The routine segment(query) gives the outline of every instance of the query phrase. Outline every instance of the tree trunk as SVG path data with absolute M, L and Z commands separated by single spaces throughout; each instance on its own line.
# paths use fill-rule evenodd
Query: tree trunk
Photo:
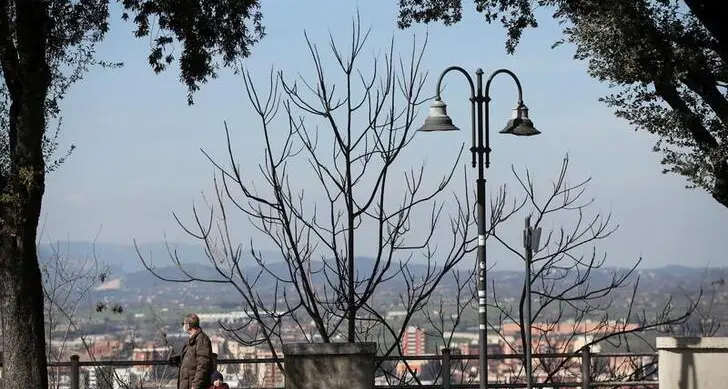
M 728 10 L 728 3 L 723 0 L 718 1 L 714 0 L 685 0 L 685 3 L 693 13 L 709 32 L 715 40 L 717 45 L 716 51 L 723 61 L 728 62 L 728 28 L 725 27 L 725 17 Z
M 36 239 L 44 188 L 45 170 L 42 152 L 42 138 L 45 128 L 44 105 L 46 88 L 34 82 L 25 84 L 20 99 L 11 104 L 10 130 L 17 135 L 13 149 L 13 164 L 5 190 L 0 217 L 3 224 L 0 232 L 0 314 L 2 326 L 3 372 L 2 388 L 10 388 L 20 383 L 35 388 L 48 388 L 44 324 L 44 301 L 41 274 L 37 256 Z
M 21 386 L 37 388 L 47 388 L 48 384 L 46 359 L 41 275 L 36 256 L 35 239 L 15 239 L 6 232 L 0 237 L 0 262 L 2 266 L 0 289 L 2 296 L 0 311 L 2 318 L 3 380 L 0 387 L 7 388 L 15 387 L 20 382 L 26 383 Z
M 36 241 L 45 181 L 45 168 L 43 156 L 43 138 L 46 126 L 45 105 L 50 83 L 50 75 L 46 55 L 46 40 L 48 29 L 47 3 L 41 0 L 26 0 L 14 2 L 14 13 L 8 0 L 0 0 L 0 62 L 10 101 L 8 124 L 8 148 L 10 163 L 0 173 L 0 278 L 0 325 L 2 329 L 3 375 L 0 387 L 9 388 L 20 386 L 44 389 L 48 387 L 44 324 L 44 301 L 40 268 L 37 260 Z
M 728 209 L 728 162 L 721 164 L 720 171 L 716 173 L 715 178 L 716 181 L 712 192 L 713 198 Z

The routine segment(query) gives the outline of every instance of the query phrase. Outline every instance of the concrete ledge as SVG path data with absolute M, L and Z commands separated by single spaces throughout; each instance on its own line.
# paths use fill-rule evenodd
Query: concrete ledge
M 285 389 L 374 389 L 375 377 L 375 359 L 377 347 L 376 343 L 295 343 L 283 345 L 285 384 Z
M 709 389 L 726 388 L 728 381 L 728 337 L 708 337 L 704 338 L 690 337 L 658 337 L 655 342 L 658 349 L 658 371 L 659 389 Z
M 283 354 L 293 356 L 324 356 L 335 355 L 339 356 L 350 355 L 375 355 L 377 350 L 377 344 L 373 342 L 367 342 L 363 343 L 300 343 L 284 344 L 282 347 Z
M 664 350 L 671 349 L 728 349 L 728 337 L 707 337 L 703 338 L 697 337 L 656 337 L 656 348 Z

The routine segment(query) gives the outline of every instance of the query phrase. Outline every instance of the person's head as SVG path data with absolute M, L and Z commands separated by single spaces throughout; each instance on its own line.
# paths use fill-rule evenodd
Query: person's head
M 200 323 L 199 318 L 196 314 L 190 313 L 185 316 L 183 320 L 183 330 L 189 334 L 193 334 L 198 331 L 200 327 L 199 328 Z
M 214 371 L 211 376 L 211 380 L 215 387 L 216 386 L 221 386 L 223 382 L 223 378 L 222 374 L 218 371 Z

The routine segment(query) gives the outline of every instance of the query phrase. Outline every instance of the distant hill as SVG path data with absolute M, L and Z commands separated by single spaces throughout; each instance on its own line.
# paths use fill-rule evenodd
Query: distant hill
M 73 260 L 80 260 L 96 258 L 100 264 L 110 266 L 113 273 L 123 274 L 135 272 L 145 269 L 139 257 L 140 253 L 146 261 L 157 267 L 161 267 L 171 265 L 170 253 L 175 254 L 186 264 L 210 264 L 202 246 L 183 243 L 146 243 L 138 245 L 138 251 L 132 243 L 127 245 L 106 243 L 94 243 L 83 241 L 71 241 L 54 244 L 42 244 L 38 247 L 40 260 L 46 261 L 56 255 Z
M 132 244 L 95 243 L 84 241 L 69 241 L 56 244 L 41 244 L 38 249 L 40 262 L 46 262 L 58 255 L 62 258 L 74 261 L 96 258 L 100 264 L 110 267 L 115 276 L 139 272 L 145 270 L 139 257 L 140 253 L 148 263 L 157 269 L 175 265 L 170 258 L 170 252 L 177 255 L 180 260 L 185 266 L 192 265 L 210 265 L 203 246 L 184 243 L 173 243 L 167 244 L 162 242 L 139 244 L 138 249 Z M 669 279 L 688 275 L 693 276 L 701 274 L 707 275 L 710 269 L 677 265 L 670 265 L 658 268 L 638 268 L 638 273 L 645 277 L 665 277 Z M 270 266 L 277 266 L 275 262 L 280 262 L 280 254 L 272 251 L 262 251 L 263 255 Z M 357 258 L 357 267 L 361 267 L 362 272 L 368 270 L 372 264 L 370 258 Z M 497 271 L 504 277 L 521 277 L 522 271 Z M 244 267 L 255 267 L 253 260 L 249 257 L 249 253 L 245 253 L 242 262 L 249 263 Z M 319 267 L 321 263 L 313 265 L 314 270 Z M 607 268 L 609 275 L 615 268 Z
M 139 250 L 158 276 L 145 269 L 133 245 L 98 244 L 94 245 L 86 242 L 69 242 L 55 246 L 43 245 L 39 247 L 40 261 L 50 263 L 57 256 L 64 260 L 79 261 L 95 257 L 102 266 L 109 266 L 112 270 L 105 282 L 86 295 L 84 306 L 93 307 L 100 301 L 121 305 L 128 312 L 150 306 L 175 310 L 196 307 L 200 309 L 227 310 L 245 309 L 244 301 L 235 286 L 225 282 L 171 282 L 163 280 L 188 280 L 188 275 L 196 278 L 215 281 L 223 281 L 221 274 L 212 266 L 201 247 L 187 244 L 176 244 L 169 249 L 177 251 L 181 264 L 180 268 L 170 259 L 167 246 L 161 243 L 140 245 Z M 724 277 L 725 269 L 708 269 L 674 265 L 658 268 L 638 268 L 629 282 L 633 284 L 639 276 L 639 294 L 632 296 L 630 287 L 610 293 L 590 302 L 595 305 L 610 299 L 615 302 L 610 313 L 619 317 L 625 301 L 635 301 L 635 309 L 652 310 L 657 303 L 674 296 L 678 305 L 686 301 L 686 294 L 695 295 L 700 289 L 711 290 L 713 284 Z M 278 253 L 264 252 L 268 272 L 262 272 L 258 263 L 246 253 L 241 260 L 241 271 L 250 280 L 257 279 L 254 289 L 262 301 L 279 301 L 282 291 L 273 274 L 286 278 L 290 277 L 287 266 Z M 491 270 L 488 274 L 489 291 L 497 291 L 498 299 L 507 304 L 517 304 L 522 289 L 524 275 L 523 271 Z M 385 309 L 395 307 L 409 285 L 400 278 L 389 280 L 378 287 L 374 301 Z M 324 262 L 313 260 L 309 276 L 316 290 L 331 292 L 328 282 L 339 282 L 330 272 L 328 281 L 323 273 Z M 614 274 L 629 270 L 611 267 L 591 270 L 588 283 L 591 288 L 607 286 L 613 281 Z M 434 294 L 453 297 L 458 294 L 453 276 L 445 276 L 437 288 Z M 406 269 L 417 280 L 433 270 L 424 264 L 410 263 Z M 368 273 L 375 263 L 373 258 L 357 257 L 355 261 L 357 274 Z M 573 279 L 578 276 L 574 271 L 566 274 L 550 274 L 562 285 L 573 285 Z M 468 257 L 464 262 L 467 269 L 472 269 L 474 258 Z M 394 264 L 390 272 L 398 271 L 399 266 Z M 464 293 L 471 292 L 473 284 Z M 328 266 L 337 266 L 329 261 Z M 222 264 L 221 269 L 230 269 Z M 415 286 L 422 284 L 414 281 Z
M 134 290 L 142 290 L 147 289 L 164 284 L 170 284 L 170 282 L 161 279 L 145 269 L 125 274 L 121 276 L 121 287 L 125 289 Z M 190 264 L 184 266 L 185 272 L 190 275 L 201 279 L 214 280 L 221 280 L 223 279 L 217 271 L 213 267 L 200 264 Z M 181 269 L 175 266 L 166 266 L 154 269 L 159 276 L 169 280 L 180 280 L 188 278 Z
M 187 300 L 193 297 L 218 303 L 239 304 L 240 296 L 230 284 L 190 282 L 178 283 L 164 281 L 144 268 L 134 245 L 122 245 L 102 243 L 94 245 L 87 242 L 67 242 L 55 246 L 41 245 L 39 251 L 41 261 L 50 261 L 56 256 L 77 261 L 94 257 L 103 265 L 109 266 L 112 270 L 106 283 L 96 288 L 90 299 L 112 299 L 130 303 L 148 300 L 152 295 L 155 301 Z M 176 250 L 184 270 L 194 277 L 211 280 L 222 280 L 221 276 L 208 260 L 202 247 L 189 244 L 176 244 L 168 246 L 162 243 L 139 245 L 139 251 L 160 276 L 167 279 L 178 280 L 189 278 L 170 259 L 169 250 Z M 657 296 L 669 296 L 683 293 L 687 289 L 698 288 L 724 276 L 723 269 L 707 269 L 673 265 L 659 268 L 639 268 L 634 275 L 640 277 L 640 291 Z M 497 289 L 511 294 L 520 293 L 523 282 L 523 272 L 494 270 L 489 273 L 489 284 L 494 284 Z M 615 271 L 621 272 L 627 269 L 604 268 L 594 270 L 590 273 L 589 284 L 593 287 L 610 284 Z M 271 273 L 287 278 L 289 269 L 276 252 L 264 252 L 266 263 Z M 259 277 L 255 291 L 265 295 L 272 295 L 276 287 L 275 277 L 264 271 Z M 260 266 L 246 253 L 241 261 L 243 273 L 251 279 L 260 272 Z M 315 285 L 324 285 L 326 281 L 322 269 L 324 265 L 321 261 L 312 261 L 310 277 Z M 382 291 L 396 295 L 402 292 L 407 285 L 400 278 L 383 285 Z M 366 273 L 374 266 L 374 259 L 366 257 L 357 257 L 355 262 L 357 274 Z M 416 278 L 422 277 L 429 269 L 425 265 L 413 263 L 408 266 L 408 271 Z M 452 277 L 445 277 L 439 288 L 444 294 L 454 290 L 455 285 Z M 577 274 L 567 274 L 561 282 L 568 282 Z M 393 265 L 392 272 L 399 268 Z
M 183 280 L 192 277 L 210 280 L 224 280 L 225 278 L 208 262 L 207 264 L 183 263 L 182 268 L 175 266 L 167 266 L 153 267 L 158 277 L 145 269 L 121 275 L 123 288 L 136 289 L 146 288 L 164 282 L 161 278 L 172 280 Z M 279 260 L 266 263 L 266 271 L 260 272 L 261 267 L 251 260 L 247 262 L 240 268 L 248 279 L 259 278 L 257 284 L 273 287 L 275 283 L 275 274 L 282 278 L 289 278 L 287 263 Z M 321 284 L 325 282 L 325 275 L 322 270 L 324 265 L 322 261 L 312 261 L 310 278 L 314 283 Z M 366 257 L 357 257 L 355 263 L 357 273 L 370 273 L 374 266 L 374 259 Z M 426 265 L 411 264 L 407 267 L 414 276 L 423 276 L 427 270 Z M 229 271 L 229 267 L 221 265 L 222 271 Z M 391 269 L 388 274 L 394 274 L 395 270 Z

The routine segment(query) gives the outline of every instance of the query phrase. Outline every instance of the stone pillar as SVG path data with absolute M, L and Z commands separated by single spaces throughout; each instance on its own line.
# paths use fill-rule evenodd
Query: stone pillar
M 285 389 L 373 389 L 375 380 L 375 369 L 376 343 L 296 343 L 283 345 L 285 377 Z
M 711 389 L 725 387 L 728 383 L 728 337 L 707 337 L 703 338 L 695 337 L 658 337 L 656 343 L 658 354 L 659 389 Z

